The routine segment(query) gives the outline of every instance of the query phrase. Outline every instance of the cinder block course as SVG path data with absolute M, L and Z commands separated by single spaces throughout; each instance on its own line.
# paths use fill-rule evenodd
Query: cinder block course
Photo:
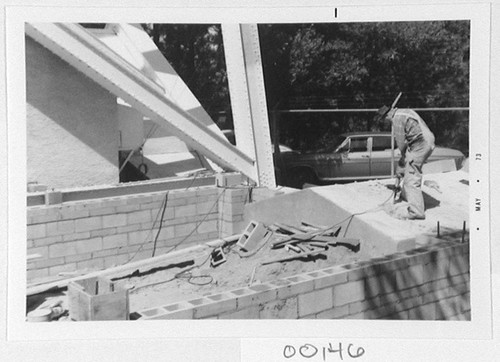
M 77 254 L 77 242 L 73 242 L 59 243 L 51 245 L 49 245 L 49 257 L 51 258 L 55 258 L 64 256 L 73 255 Z
M 192 216 L 197 216 L 196 204 L 191 204 L 187 205 L 177 206 L 175 208 L 175 218 L 187 217 Z
M 94 216 L 96 217 L 92 217 L 81 219 L 79 219 L 75 220 L 75 231 L 77 232 L 81 232 L 94 230 L 101 229 L 103 225 L 102 222 L 102 216 Z
M 345 283 L 347 280 L 348 273 L 339 269 L 336 273 L 328 274 L 324 272 L 320 274 L 314 278 L 314 289 L 322 289 L 326 287 L 330 287 L 334 285 Z
M 127 213 L 135 211 L 141 210 L 141 208 L 142 204 L 134 204 L 130 205 L 126 204 L 128 205 L 117 206 L 113 209 L 115 209 L 117 213 Z
M 382 305 L 388 303 L 381 297 L 374 297 L 376 298 L 372 298 L 361 301 L 357 301 L 343 306 L 341 307 L 337 307 L 334 309 L 344 308 L 344 307 L 348 309 L 348 314 L 352 315 L 360 313 L 370 309 L 374 309 L 379 307 Z
M 213 202 L 215 201 L 211 201 L 203 202 L 199 201 L 196 205 L 197 214 L 200 215 L 204 215 L 209 213 L 213 213 L 217 214 L 218 212 L 218 203 Z
M 140 209 L 142 210 L 149 209 L 157 212 L 162 206 L 163 202 L 161 201 L 155 201 L 157 202 L 145 203 L 140 205 Z M 168 210 L 168 207 L 167 208 Z
M 285 299 L 295 295 L 306 293 L 312 291 L 314 288 L 314 279 L 310 277 L 305 274 L 301 274 L 293 277 L 283 278 L 291 283 L 290 284 L 277 289 L 279 299 Z
M 467 273 L 469 272 L 470 268 L 469 258 L 466 256 L 457 256 L 450 260 L 449 271 L 449 275 L 454 276 L 462 274 Z
M 316 314 L 316 319 L 338 319 L 345 318 L 349 313 L 348 306 L 347 305 L 343 306 L 329 309 Z
M 127 214 L 113 214 L 111 215 L 106 215 L 102 216 L 102 220 L 103 228 L 107 228 L 123 226 L 127 225 Z
M 70 263 L 79 262 L 84 260 L 88 260 L 92 258 L 92 253 L 86 253 L 82 254 L 71 255 L 64 257 L 64 262 L 66 263 Z
M 55 243 L 62 242 L 63 238 L 62 235 L 58 235 L 60 236 L 55 236 L 38 239 L 33 240 L 33 247 L 37 247 L 55 244 Z
M 59 273 L 66 272 L 76 271 L 77 270 L 76 263 L 72 263 L 66 264 L 68 263 L 64 264 L 63 264 L 55 266 L 49 268 L 49 275 L 53 276 L 54 275 L 58 275 Z
M 140 224 L 135 224 L 133 225 L 128 225 L 120 227 L 115 228 L 116 232 L 116 234 L 129 233 L 135 231 L 141 230 L 142 228 Z
M 196 189 L 192 189 L 188 190 L 178 190 L 170 191 L 168 195 L 168 200 L 186 199 L 191 198 L 195 198 L 197 193 Z
M 224 313 L 219 315 L 219 319 L 260 319 L 260 310 L 258 305 L 254 305 L 247 308 L 230 312 L 228 313 Z
M 77 241 L 76 248 L 77 252 L 80 253 L 87 253 L 95 251 L 102 250 L 103 249 L 103 245 L 102 238 L 94 238 L 90 239 L 82 240 Z
M 412 287 L 423 284 L 424 276 L 423 265 L 415 265 L 396 271 L 396 282 L 398 289 L 404 289 Z
M 450 277 L 449 280 L 451 285 L 461 284 L 465 283 L 469 283 L 470 279 L 470 275 L 469 272 L 467 272 L 462 274 L 461 274 Z
M 38 239 L 47 237 L 46 224 L 36 224 L 34 225 L 28 225 L 27 228 L 27 238 L 30 239 Z
M 90 214 L 88 209 L 78 209 L 73 206 L 62 206 L 58 211 L 60 215 L 60 219 L 63 220 L 82 218 L 88 217 Z
M 109 256 L 104 258 L 104 268 L 107 268 L 124 264 L 125 263 L 131 258 L 128 254 L 123 254 L 121 255 L 115 255 Z
M 127 220 L 127 225 L 134 224 L 150 222 L 152 221 L 151 210 L 143 210 L 141 211 L 137 211 L 126 214 Z
M 100 270 L 104 268 L 104 259 L 89 259 L 91 260 L 86 260 L 78 262 L 76 266 L 77 270 L 87 269 L 90 270 Z
M 117 228 L 106 228 L 104 229 L 94 230 L 90 232 L 90 234 L 89 238 L 98 237 L 102 237 L 106 236 L 113 235 L 117 234 Z
M 413 308 L 408 311 L 409 312 L 408 319 L 413 320 L 435 320 L 436 318 L 436 303 L 428 303 L 430 304 L 421 305 L 417 307 Z
M 316 314 L 323 311 L 333 308 L 333 288 L 324 288 L 326 289 L 316 290 L 309 293 L 298 295 L 298 305 L 299 317 L 301 317 L 312 314 Z
M 40 255 L 41 258 L 46 259 L 48 258 L 49 252 L 49 247 L 47 246 L 43 246 L 41 247 L 29 248 L 28 251 L 28 256 L 31 255 L 37 254 Z
M 194 318 L 197 319 L 217 315 L 221 313 L 236 310 L 237 303 L 236 302 L 236 298 L 234 298 L 229 295 L 224 293 L 219 295 L 211 296 L 204 298 L 204 303 L 194 307 Z M 220 298 L 216 297 L 220 296 Z
M 47 236 L 51 236 L 68 234 L 76 232 L 75 231 L 75 224 L 74 220 L 66 220 L 64 221 L 59 221 L 46 224 L 46 228 Z
M 74 233 L 66 234 L 62 236 L 62 242 L 71 241 L 83 239 L 87 239 L 91 237 L 91 236 L 90 232 L 84 232 L 82 233 Z
M 195 232 L 196 224 L 194 223 L 191 223 L 187 224 L 175 225 L 174 229 L 174 233 L 175 237 L 182 237 L 186 236 Z
M 260 319 L 297 319 L 299 315 L 298 310 L 298 298 L 293 296 L 292 298 L 281 300 L 271 301 L 265 304 L 261 307 L 260 314 Z
M 32 263 L 33 264 L 35 269 L 42 269 L 47 268 L 47 272 L 48 272 L 48 268 L 53 266 L 60 265 L 65 263 L 65 257 L 56 257 L 58 258 L 53 258 L 42 260 L 37 260 Z
M 437 301 L 436 306 L 436 320 L 446 320 L 453 316 L 463 313 L 461 302 L 461 297 L 451 297 L 453 298 L 448 298 Z
M 207 186 L 209 187 L 199 187 L 195 190 L 196 194 L 196 197 L 208 196 L 212 196 L 216 197 L 214 199 L 219 195 L 220 191 L 221 193 L 220 189 L 212 186 Z
M 203 234 L 212 232 L 216 232 L 218 229 L 218 224 L 217 220 L 208 220 L 210 221 L 205 221 L 203 222 L 199 225 L 197 230 L 198 234 Z
M 349 271 L 346 273 L 348 281 L 354 281 L 373 276 L 378 274 L 379 270 L 376 265 L 369 261 L 365 262 L 358 262 L 353 264 L 349 264 L 349 268 L 343 267 Z
M 152 238 L 154 234 L 148 230 L 143 230 L 139 231 L 129 232 L 128 237 L 129 245 L 134 245 L 141 244 L 148 241 L 153 240 Z
M 261 303 L 266 303 L 272 300 L 276 300 L 277 299 L 276 295 L 277 293 L 276 289 L 271 286 L 267 284 L 259 284 L 246 288 L 247 293 L 240 295 L 236 298 L 237 304 L 238 309 L 243 309 L 248 307 L 254 305 Z
M 123 196 L 110 198 L 99 200 L 103 203 L 100 205 L 104 205 L 107 207 L 117 207 L 125 205 L 129 203 L 130 202 L 127 201 L 137 199 L 140 197 L 136 197 L 128 195 L 129 196 Z M 131 202 L 130 203 L 134 203 L 132 202 Z
M 115 235 L 107 236 L 102 238 L 102 245 L 103 249 L 117 248 L 125 246 L 129 245 L 128 244 L 128 234 L 117 234 L 119 235 Z
M 37 279 L 44 278 L 49 276 L 49 268 L 45 268 L 41 269 L 27 270 L 27 279 L 28 281 L 32 281 Z
M 97 216 L 108 215 L 116 213 L 117 211 L 115 207 L 103 207 L 99 208 L 94 208 L 89 211 L 89 215 L 92 216 Z
M 437 290 L 435 290 L 428 293 L 422 296 L 422 303 L 425 304 L 432 303 L 449 297 L 449 292 L 447 288 L 443 289 Z
M 361 301 L 365 299 L 364 280 L 358 281 L 350 282 L 334 286 L 333 289 L 333 304 L 335 307 L 355 302 L 356 301 Z
M 113 255 L 117 255 L 119 251 L 118 249 L 106 249 L 104 250 L 93 251 L 91 254 L 92 259 L 93 258 L 96 258 L 105 257 Z M 134 248 L 137 249 L 137 246 Z
M 194 310 L 192 307 L 188 306 L 186 302 L 182 302 L 180 303 L 176 303 L 173 305 L 169 305 L 165 306 L 159 310 L 157 315 L 154 315 L 150 317 L 144 317 L 140 319 L 150 319 L 154 320 L 169 319 L 194 319 Z M 163 308 L 163 314 L 160 312 Z M 169 308 L 174 306 L 176 308 Z
M 153 202 L 153 195 L 149 194 L 143 194 L 139 195 L 132 195 L 126 196 L 126 202 L 121 205 L 131 205 L 144 204 L 149 202 Z
M 384 319 L 393 320 L 408 320 L 409 316 L 409 315 L 408 311 L 404 310 L 406 311 L 399 311 L 391 314 L 384 317 Z

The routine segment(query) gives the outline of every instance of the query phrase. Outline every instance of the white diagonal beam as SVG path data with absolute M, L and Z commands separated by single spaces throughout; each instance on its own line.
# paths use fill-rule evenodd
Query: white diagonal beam
M 164 88 L 165 96 L 185 111 L 195 118 L 203 123 L 215 133 L 225 138 L 224 134 L 203 107 L 187 85 L 160 51 L 156 45 L 140 24 L 131 24 L 121 23 L 119 24 L 108 24 L 107 27 L 111 28 L 116 35 L 129 50 L 131 54 L 138 53 L 142 58 L 142 68 L 143 73 L 150 74 L 152 78 Z M 198 152 L 195 151 L 197 156 L 206 168 L 222 171 L 217 165 L 211 162 Z
M 226 63 L 236 141 L 237 146 L 250 157 L 255 157 L 258 177 L 258 185 L 272 187 L 276 186 L 275 180 L 272 147 L 271 143 L 263 73 L 259 42 L 258 29 L 256 24 L 222 24 Z
M 240 171 L 253 180 L 257 180 L 257 174 L 253 159 L 252 159 L 230 144 L 227 140 L 208 128 L 201 122 L 164 96 L 163 89 L 115 53 L 82 27 L 75 24 L 36 23 L 38 24 L 26 24 L 26 32 L 31 37 L 105 88 L 112 93 L 121 98 L 192 147 L 223 166 Z

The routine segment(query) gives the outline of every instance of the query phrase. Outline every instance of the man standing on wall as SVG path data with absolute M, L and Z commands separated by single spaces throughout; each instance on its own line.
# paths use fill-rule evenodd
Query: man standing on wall
M 383 119 L 391 122 L 394 129 L 394 136 L 398 147 L 401 153 L 401 157 L 396 168 L 396 175 L 397 179 L 396 184 L 397 189 L 401 184 L 401 195 L 408 203 L 408 209 L 396 216 L 402 219 L 425 219 L 425 210 L 423 197 L 421 189 L 422 177 L 422 166 L 431 154 L 435 146 L 435 137 L 421 117 L 414 111 L 410 109 L 399 109 L 392 107 L 383 106 L 377 113 L 376 119 Z

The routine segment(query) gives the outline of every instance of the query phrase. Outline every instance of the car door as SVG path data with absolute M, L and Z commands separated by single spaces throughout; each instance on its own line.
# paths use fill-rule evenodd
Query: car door
M 370 159 L 370 155 L 368 147 L 368 136 L 350 136 L 350 142 L 349 151 L 342 154 L 342 164 L 337 168 L 335 178 L 350 178 L 354 179 L 359 178 L 366 178 L 370 177 L 369 163 Z
M 391 134 L 382 134 L 380 135 L 372 135 L 372 145 L 370 163 L 371 161 L 371 176 L 375 178 L 384 177 L 391 177 Z M 395 169 L 401 154 L 398 148 L 394 145 L 395 148 L 394 153 L 394 169 Z

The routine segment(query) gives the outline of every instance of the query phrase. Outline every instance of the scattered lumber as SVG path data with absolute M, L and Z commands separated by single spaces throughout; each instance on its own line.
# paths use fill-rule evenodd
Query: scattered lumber
M 292 235 L 292 234 L 305 233 L 306 231 L 292 226 L 281 223 L 277 223 L 277 222 L 273 224 L 278 228 L 278 231 L 282 231 L 287 234 Z
M 316 255 L 324 253 L 324 250 L 316 250 L 310 252 L 298 254 L 293 255 L 279 258 L 272 259 L 262 262 L 261 261 L 261 265 L 266 265 L 278 262 L 283 262 L 292 260 L 296 259 L 309 258 Z

